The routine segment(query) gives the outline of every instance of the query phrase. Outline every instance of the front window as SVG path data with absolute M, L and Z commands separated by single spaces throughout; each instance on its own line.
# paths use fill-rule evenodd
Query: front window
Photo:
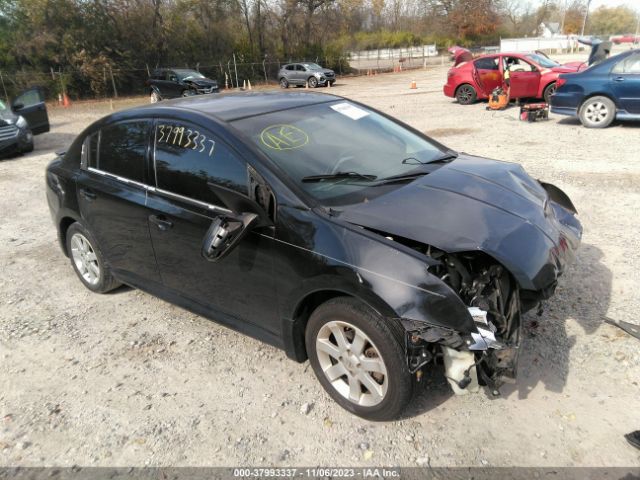
M 180 81 L 188 80 L 206 78 L 200 72 L 193 70 L 181 69 L 179 70 L 175 70 L 175 72 L 178 77 Z
M 535 54 L 529 54 L 525 56 L 531 60 L 538 65 L 545 68 L 553 68 L 561 65 L 552 60 L 541 55 Z
M 396 188 L 403 184 L 383 182 L 390 177 L 415 173 L 431 168 L 427 164 L 446 156 L 445 150 L 374 111 L 346 101 L 338 101 L 266 114 L 236 121 L 234 126 L 248 134 L 251 139 L 266 156 L 307 193 L 325 205 L 340 205 L 362 202 Z M 318 179 L 313 176 L 333 174 L 333 178 Z

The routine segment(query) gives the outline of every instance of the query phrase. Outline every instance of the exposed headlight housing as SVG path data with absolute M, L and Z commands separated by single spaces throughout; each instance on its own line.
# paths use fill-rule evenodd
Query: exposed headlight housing
M 321 72 L 318 72 L 314 73 L 314 76 L 319 79 L 322 79 L 323 78 L 323 74 Z
M 28 127 L 28 124 L 26 120 L 23 116 L 19 116 L 15 124 L 17 127 L 22 129 Z

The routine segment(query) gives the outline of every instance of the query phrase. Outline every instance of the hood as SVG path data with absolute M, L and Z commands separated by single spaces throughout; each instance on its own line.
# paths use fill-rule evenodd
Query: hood
M 508 268 L 522 272 L 525 279 L 522 284 L 533 283 L 538 271 L 549 259 L 549 252 L 564 242 L 577 246 L 580 232 L 565 232 L 566 226 L 561 225 L 547 204 L 549 196 L 540 183 L 529 176 L 520 165 L 464 155 L 460 155 L 457 159 L 418 179 L 389 193 L 366 202 L 345 207 L 338 213 L 341 219 L 353 224 L 433 246 L 447 252 L 482 251 L 492 256 Z M 522 254 L 527 251 L 528 258 Z
M 558 73 L 572 73 L 576 72 L 580 69 L 584 62 L 568 62 L 570 63 L 563 64 L 559 66 L 551 68 L 551 71 Z
M 217 86 L 217 82 L 218 81 L 207 78 L 200 78 L 196 79 L 191 79 L 185 80 L 185 83 L 189 83 L 195 85 L 199 87 L 204 87 Z
M 9 123 L 13 123 L 17 120 L 18 116 L 11 110 L 10 109 L 6 109 L 4 110 L 0 110 L 0 126 L 4 126 L 8 124 Z

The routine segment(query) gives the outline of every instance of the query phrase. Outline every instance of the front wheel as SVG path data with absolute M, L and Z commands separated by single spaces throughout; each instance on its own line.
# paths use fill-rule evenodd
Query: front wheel
M 555 81 L 546 87 L 543 93 L 543 96 L 545 103 L 549 104 L 551 96 L 556 92 L 557 88 Z
M 154 90 L 150 93 L 150 103 L 155 104 L 153 103 L 158 103 L 161 99 L 161 98 L 158 92 Z
M 308 86 L 311 88 L 316 88 L 318 85 L 318 79 L 314 76 L 313 76 L 308 79 Z
M 80 223 L 76 222 L 71 225 L 67 231 L 66 236 L 66 244 L 68 253 L 74 270 L 84 285 L 90 290 L 97 293 L 105 293 L 119 286 L 121 284 L 114 279 L 108 266 L 107 266 L 94 238 Z
M 305 343 L 311 365 L 317 378 L 329 395 L 341 406 L 355 415 L 374 421 L 385 421 L 397 419 L 407 407 L 412 396 L 413 383 L 407 364 L 400 326 L 389 324 L 394 320 L 383 318 L 353 298 L 339 297 L 322 304 L 311 315 L 305 331 Z
M 582 124 L 588 128 L 605 128 L 611 124 L 615 118 L 616 110 L 615 103 L 608 98 L 603 96 L 595 96 L 585 101 L 579 109 L 579 118 Z
M 468 105 L 472 104 L 476 101 L 477 97 L 477 93 L 475 89 L 470 84 L 464 84 L 457 88 L 455 96 L 459 104 L 464 105 Z

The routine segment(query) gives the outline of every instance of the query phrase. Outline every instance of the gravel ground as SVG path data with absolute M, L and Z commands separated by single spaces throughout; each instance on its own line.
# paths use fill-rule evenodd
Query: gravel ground
M 341 80 L 331 92 L 368 103 L 403 120 L 457 150 L 520 163 L 535 177 L 552 182 L 567 192 L 578 208 L 586 232 L 577 262 L 561 280 L 556 296 L 546 304 L 544 315 L 528 314 L 518 382 L 494 399 L 483 393 L 460 397 L 453 396 L 438 367 L 428 372 L 407 419 L 392 423 L 370 423 L 344 412 L 324 393 L 308 365 L 288 361 L 284 353 L 141 292 L 124 287 L 108 295 L 96 295 L 83 288 L 59 248 L 44 196 L 44 169 L 56 149 L 65 147 L 86 125 L 110 111 L 109 103 L 74 104 L 70 110 L 51 108 L 52 132 L 37 137 L 35 153 L 0 162 L 0 386 L 0 465 L 201 466 L 252 464 L 268 465 L 595 466 L 640 466 L 640 452 L 627 445 L 622 434 L 640 428 L 640 352 L 638 340 L 601 321 L 604 315 L 636 323 L 640 304 L 640 230 L 637 211 L 640 201 L 640 124 L 619 124 L 604 130 L 586 130 L 573 120 L 554 116 L 549 122 L 529 124 L 518 121 L 517 108 L 495 113 L 486 111 L 484 104 L 462 107 L 440 93 L 447 69 L 439 66 L 413 72 Z M 143 102 L 145 98 L 114 102 L 117 109 Z M 415 79 L 419 88 L 410 91 L 409 82 Z

